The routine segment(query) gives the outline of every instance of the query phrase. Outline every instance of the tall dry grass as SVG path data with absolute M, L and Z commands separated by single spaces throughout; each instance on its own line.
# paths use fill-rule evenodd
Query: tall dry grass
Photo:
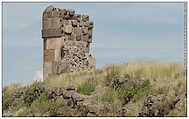
M 186 72 L 184 72 L 184 68 L 183 64 L 175 63 L 171 63 L 160 61 L 159 62 L 155 61 L 151 62 L 139 61 L 137 62 L 131 62 L 123 64 L 113 65 L 108 65 L 100 69 L 76 72 L 72 73 L 64 74 L 57 76 L 52 76 L 47 79 L 43 82 L 40 82 L 40 85 L 51 87 L 66 87 L 72 85 L 76 87 L 78 92 L 85 95 L 90 95 L 91 99 L 98 104 L 110 103 L 114 105 L 111 110 L 110 115 L 113 116 L 117 113 L 117 110 L 123 107 L 128 109 L 127 115 L 134 116 L 140 112 L 141 107 L 143 104 L 144 100 L 147 95 L 155 95 L 164 94 L 169 97 L 166 101 L 171 102 L 177 97 L 186 92 Z M 147 82 L 143 84 L 138 86 L 134 84 L 126 84 L 122 86 L 120 91 L 117 91 L 109 87 L 111 81 L 115 76 L 125 77 L 129 80 L 146 80 Z M 15 85 L 5 88 L 3 96 L 3 107 L 6 107 L 9 102 L 9 98 L 14 91 L 14 90 L 19 87 Z M 169 115 L 175 116 L 181 114 L 187 108 L 182 107 L 179 109 L 174 109 Z M 33 104 L 35 108 L 35 103 L 38 105 L 38 102 L 36 102 Z M 165 102 L 162 102 L 162 105 L 164 105 Z M 18 101 L 14 103 L 17 104 Z

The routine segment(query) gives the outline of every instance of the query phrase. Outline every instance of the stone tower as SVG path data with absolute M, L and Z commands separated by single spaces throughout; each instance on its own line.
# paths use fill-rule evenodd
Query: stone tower
M 90 51 L 90 44 L 92 41 L 92 36 L 93 22 L 89 20 L 89 16 L 88 15 L 80 14 L 75 14 L 75 11 L 72 9 L 64 9 L 56 8 L 52 6 L 48 6 L 44 11 L 43 13 L 42 22 L 42 35 L 44 47 L 43 45 L 44 52 L 43 59 L 44 60 L 43 67 L 44 76 L 45 78 L 51 75 L 58 75 L 63 73 L 72 72 L 83 70 L 86 70 L 95 68 L 96 62 L 96 60 L 91 56 Z

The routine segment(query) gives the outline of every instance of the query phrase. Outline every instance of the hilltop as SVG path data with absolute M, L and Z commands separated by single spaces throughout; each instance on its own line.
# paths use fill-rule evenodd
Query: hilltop
M 3 88 L 3 116 L 187 116 L 186 107 L 186 76 L 184 70 L 184 66 L 181 64 L 176 64 L 164 62 L 144 62 L 133 62 L 116 65 L 108 65 L 100 69 L 83 71 L 56 76 L 52 76 L 42 82 L 35 82 L 30 85 L 25 86 L 23 85 L 13 85 Z

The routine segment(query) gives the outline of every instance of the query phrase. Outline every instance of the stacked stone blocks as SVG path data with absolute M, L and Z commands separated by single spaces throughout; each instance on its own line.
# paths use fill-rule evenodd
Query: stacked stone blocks
M 42 26 L 42 37 L 44 41 L 44 63 L 43 68 L 44 72 L 44 76 L 47 77 L 50 75 L 56 75 L 69 72 L 81 71 L 82 70 L 94 69 L 96 64 L 96 63 L 95 59 L 91 56 L 90 51 L 90 43 L 92 43 L 92 36 L 93 22 L 89 20 L 89 16 L 88 15 L 80 14 L 75 14 L 75 11 L 71 9 L 64 9 L 56 8 L 52 6 L 48 6 L 43 13 Z

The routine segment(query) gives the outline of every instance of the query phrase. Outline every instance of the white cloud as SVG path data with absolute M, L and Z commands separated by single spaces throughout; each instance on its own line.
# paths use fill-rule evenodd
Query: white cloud
M 40 70 L 36 71 L 34 76 L 33 79 L 35 81 L 39 82 L 43 82 L 44 81 L 43 78 L 43 70 Z

